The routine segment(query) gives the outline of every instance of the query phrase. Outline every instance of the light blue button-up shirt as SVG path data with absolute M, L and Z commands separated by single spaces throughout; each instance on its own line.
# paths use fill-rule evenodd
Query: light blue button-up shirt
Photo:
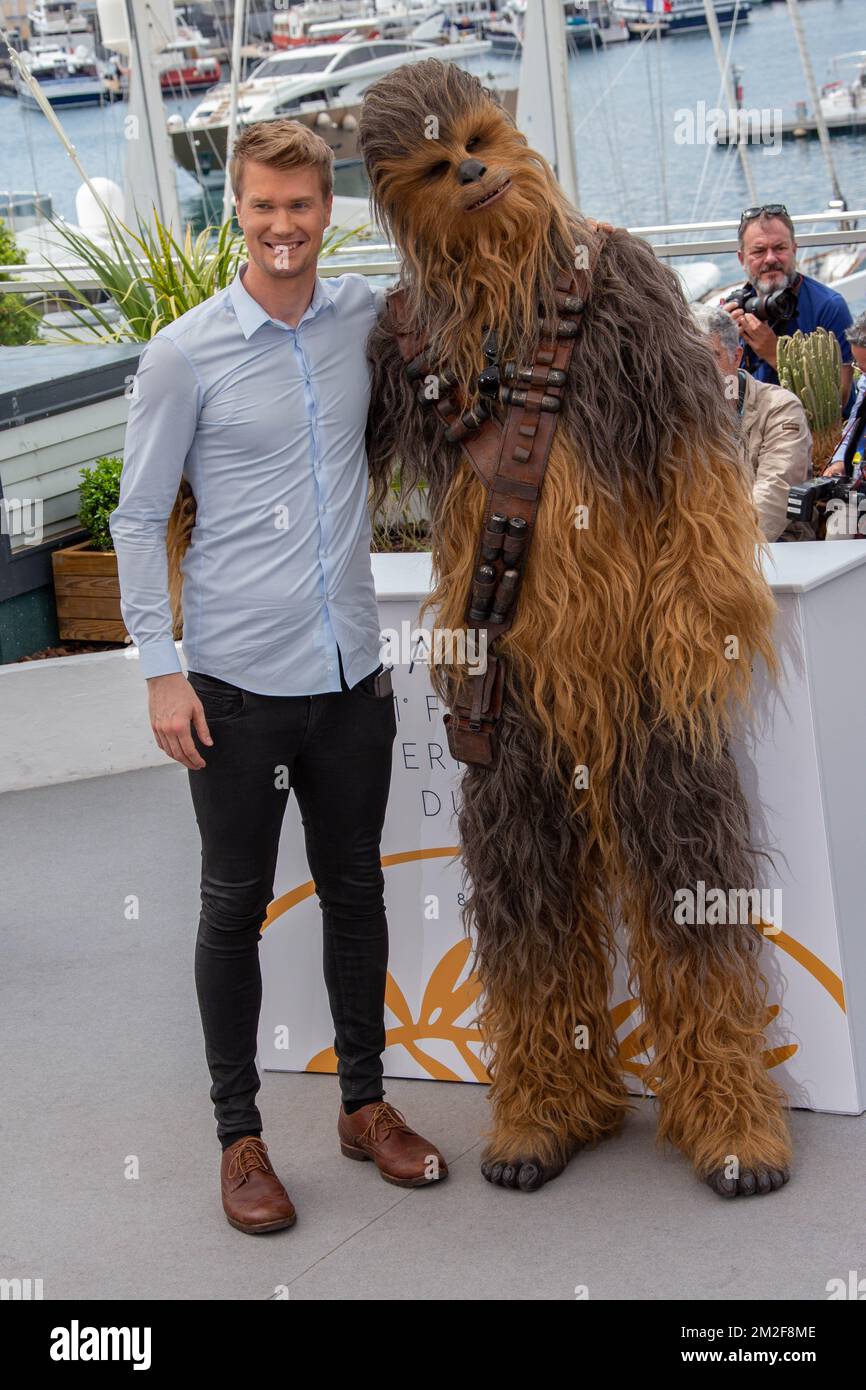
M 295 328 L 272 318 L 242 286 L 243 267 L 231 285 L 162 329 L 143 349 L 131 395 L 119 503 L 108 520 L 118 559 L 122 617 L 138 649 L 145 678 L 183 670 L 172 638 L 165 535 L 183 471 L 197 500 L 196 522 L 183 563 L 184 656 L 188 667 L 264 695 L 304 695 L 340 691 L 338 644 L 348 685 L 354 685 L 380 664 L 380 628 L 370 560 L 367 464 L 364 441 L 370 382 L 364 344 L 384 298 L 363 276 L 350 274 L 315 283 L 312 301 Z

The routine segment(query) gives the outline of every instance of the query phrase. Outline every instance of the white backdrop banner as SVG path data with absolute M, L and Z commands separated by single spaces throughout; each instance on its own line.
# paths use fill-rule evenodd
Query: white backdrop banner
M 838 879 L 848 871 L 835 860 L 829 827 L 834 813 L 840 827 L 856 816 L 863 825 L 863 780 L 850 779 L 856 804 L 832 805 L 844 796 L 828 777 L 813 706 L 815 691 L 807 657 L 810 593 L 777 592 L 785 676 L 783 697 L 770 694 L 758 673 L 754 722 L 735 752 L 759 836 L 782 851 L 765 879 L 777 934 L 765 938 L 763 967 L 770 986 L 766 1061 L 795 1106 L 852 1113 L 866 1108 L 857 1072 L 855 1027 L 864 1035 L 862 982 L 847 999 L 842 977 L 845 933 L 862 938 L 862 910 Z M 386 1075 L 468 1082 L 486 1081 L 475 1016 L 478 986 L 471 973 L 471 950 L 460 921 L 464 887 L 458 854 L 455 801 L 461 770 L 449 755 L 440 706 L 430 687 L 426 663 L 397 662 L 393 674 L 397 726 L 390 800 L 381 846 L 390 939 L 386 1020 L 388 1044 L 384 1059 Z M 321 913 L 305 859 L 299 815 L 292 797 L 285 819 L 273 899 L 262 938 L 263 1003 L 259 1036 L 259 1063 L 264 1069 L 334 1072 L 333 1029 L 322 974 Z M 623 959 L 619 961 L 611 1001 L 623 1068 L 632 1090 L 641 1091 L 640 1003 L 627 992 Z M 380 599 L 382 629 L 416 628 L 421 587 L 412 595 Z M 862 614 L 866 605 L 866 566 L 848 575 Z M 851 693 L 866 689 L 865 670 L 846 672 Z

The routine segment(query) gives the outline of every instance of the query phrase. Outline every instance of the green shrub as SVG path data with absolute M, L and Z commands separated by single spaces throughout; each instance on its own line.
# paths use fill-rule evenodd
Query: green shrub
M 29 342 L 33 336 L 35 323 L 33 314 L 27 309 L 19 295 L 13 294 L 0 294 L 0 346 L 17 346 Z M 18 265 L 26 263 L 26 256 L 18 247 L 13 235 L 9 230 L 1 217 L 0 220 L 0 265 Z M 11 277 L 2 273 L 0 281 L 9 281 Z
M 105 551 L 113 550 L 113 542 L 109 528 L 109 516 L 119 503 L 122 460 L 115 456 L 105 456 L 96 460 L 92 468 L 83 467 L 79 489 L 79 519 L 89 532 L 95 549 Z

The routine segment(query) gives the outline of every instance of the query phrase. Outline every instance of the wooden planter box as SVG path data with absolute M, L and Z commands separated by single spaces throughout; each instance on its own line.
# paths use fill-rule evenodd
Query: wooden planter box
M 116 552 L 95 550 L 89 540 L 72 546 L 55 550 L 52 555 L 52 561 L 59 635 L 62 640 L 122 642 L 129 637 L 121 615 Z

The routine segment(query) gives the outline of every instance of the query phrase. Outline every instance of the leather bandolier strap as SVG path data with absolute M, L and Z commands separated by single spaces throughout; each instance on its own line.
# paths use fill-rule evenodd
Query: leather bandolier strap
M 428 401 L 425 378 L 430 379 L 422 341 L 410 329 L 403 329 L 406 297 L 401 289 L 390 294 L 388 303 L 409 380 L 419 383 L 418 401 L 433 406 L 446 428 L 445 439 L 460 446 L 488 491 L 472 584 L 464 616 L 468 631 L 476 630 L 475 654 L 487 653 L 477 672 L 464 676 L 460 698 L 445 720 L 449 749 L 457 761 L 492 767 L 496 749 L 496 724 L 502 710 L 503 664 L 492 646 L 512 625 L 537 513 L 543 479 L 556 429 L 583 306 L 574 277 L 561 273 L 555 284 L 556 320 L 543 320 L 534 362 L 529 366 L 507 365 L 502 396 L 509 408 L 503 425 L 490 414 L 461 410 L 449 376 L 438 378 L 438 394 Z M 597 229 L 606 233 L 614 229 L 600 222 Z

